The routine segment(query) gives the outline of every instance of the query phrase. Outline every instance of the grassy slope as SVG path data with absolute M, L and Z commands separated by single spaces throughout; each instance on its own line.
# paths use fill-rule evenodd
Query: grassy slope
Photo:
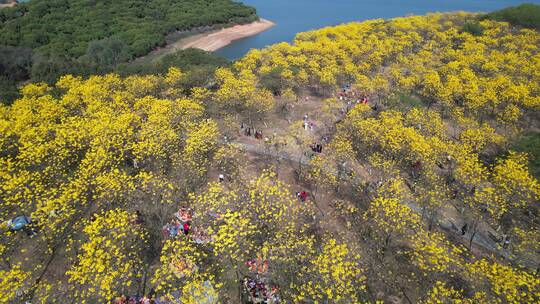
M 513 7 L 509 7 L 501 10 L 495 11 L 484 16 L 484 18 L 500 21 L 505 21 L 515 25 L 533 29 L 540 30 L 540 5 L 530 4 L 524 4 L 517 6 Z
M 138 56 L 148 53 L 154 46 L 165 44 L 165 34 L 177 30 L 185 30 L 206 25 L 249 22 L 257 19 L 255 9 L 229 0 L 122 0 L 108 1 L 68 0 L 34 0 L 0 12 L 0 45 L 5 45 L 29 47 L 42 54 L 75 57 L 81 56 L 85 53 L 89 42 L 113 36 L 117 36 L 130 46 L 133 55 Z
M 540 179 L 540 133 L 532 133 L 527 135 L 526 135 L 521 138 L 514 145 L 513 149 L 520 152 L 527 152 L 529 155 L 531 160 L 530 165 L 530 170 L 533 175 L 538 179 Z
M 138 65 L 129 69 L 124 66 L 116 70 L 116 65 L 130 61 L 133 58 L 146 54 L 156 47 L 166 43 L 166 34 L 172 31 L 187 30 L 204 26 L 218 26 L 250 22 L 258 19 L 255 9 L 230 0 L 117 0 L 113 1 L 67 0 L 34 0 L 18 6 L 0 10 L 0 102 L 8 104 L 18 97 L 17 85 L 26 81 L 54 83 L 61 75 L 71 74 L 84 76 L 107 73 L 115 70 L 121 71 L 124 75 L 128 72 L 145 74 L 162 72 L 164 67 L 178 65 L 182 67 L 203 64 L 204 70 L 213 71 L 208 67 L 225 64 L 222 58 L 218 58 L 209 53 L 179 52 L 154 64 Z

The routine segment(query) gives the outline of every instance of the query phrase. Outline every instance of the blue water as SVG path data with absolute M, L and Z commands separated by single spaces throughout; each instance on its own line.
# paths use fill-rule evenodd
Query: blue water
M 328 26 L 354 21 L 360 21 L 379 18 L 389 18 L 413 14 L 424 14 L 430 12 L 444 12 L 461 10 L 475 12 L 486 12 L 527 2 L 540 4 L 540 0 L 521 1 L 517 0 L 244 0 L 243 3 L 255 7 L 261 17 L 275 22 L 276 26 L 258 35 L 239 40 L 220 50 L 215 53 L 231 59 L 240 58 L 252 48 L 261 48 L 276 43 L 285 41 L 290 42 L 297 33 Z

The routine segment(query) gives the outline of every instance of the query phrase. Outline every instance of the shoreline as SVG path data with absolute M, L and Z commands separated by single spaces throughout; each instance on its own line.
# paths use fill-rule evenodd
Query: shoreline
M 14 7 L 19 3 L 15 0 L 11 0 L 13 1 L 8 1 L 10 2 L 0 4 L 0 9 L 11 7 Z
M 153 57 L 159 57 L 168 53 L 189 48 L 195 48 L 210 52 L 216 51 L 228 45 L 237 40 L 253 36 L 271 28 L 276 25 L 271 21 L 261 18 L 259 20 L 251 23 L 240 25 L 236 25 L 229 27 L 197 34 L 182 38 L 159 49 L 153 51 L 144 57 L 150 56 Z
M 181 43 L 181 49 L 191 48 L 197 48 L 211 52 L 216 51 L 228 45 L 237 40 L 256 35 L 269 29 L 275 25 L 274 23 L 268 20 L 262 18 L 250 24 L 240 25 L 236 25 L 232 27 L 222 29 L 212 33 L 203 34 L 195 39 L 189 39 L 189 37 L 185 39 L 190 41 L 179 41 L 176 43 Z

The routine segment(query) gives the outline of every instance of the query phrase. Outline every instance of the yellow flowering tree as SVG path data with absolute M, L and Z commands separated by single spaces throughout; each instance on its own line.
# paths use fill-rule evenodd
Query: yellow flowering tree
M 18 265 L 14 265 L 8 270 L 0 269 L 0 293 L 2 296 L 0 303 L 12 303 L 22 301 L 25 295 L 24 294 L 29 291 L 25 289 L 30 285 L 28 281 L 31 276 L 31 273 L 24 270 Z M 18 297 L 21 295 L 23 297 Z
M 468 265 L 469 271 L 478 279 L 480 284 L 483 283 L 489 287 L 490 293 L 489 295 L 493 303 L 534 303 L 540 301 L 540 280 L 537 275 L 494 262 L 489 262 L 483 258 Z
M 73 288 L 73 296 L 84 303 L 88 301 L 106 301 L 123 293 L 128 293 L 134 288 L 133 284 L 142 277 L 143 256 L 146 237 L 144 230 L 139 226 L 131 223 L 136 219 L 134 215 L 119 209 L 98 213 L 94 219 L 86 222 L 83 231 L 85 236 L 80 245 L 80 252 L 77 256 L 72 266 L 66 273 Z
M 313 302 L 352 303 L 360 303 L 365 287 L 364 283 L 365 279 L 360 262 L 360 258 L 357 254 L 353 253 L 347 245 L 338 243 L 335 239 L 328 239 L 323 244 L 320 253 L 315 256 L 303 267 L 302 271 L 303 277 L 299 285 L 293 285 L 293 289 L 298 289 L 298 293 L 294 298 L 294 302 L 304 302 L 308 301 Z
M 405 236 L 419 229 L 421 220 L 420 215 L 414 212 L 410 207 L 405 204 L 403 193 L 403 184 L 398 180 L 393 180 L 388 183 L 388 185 L 381 190 L 381 194 L 371 201 L 368 209 L 365 214 L 365 219 L 371 223 L 377 234 L 377 238 L 382 244 L 382 250 L 385 251 L 391 243 L 392 237 L 397 236 Z

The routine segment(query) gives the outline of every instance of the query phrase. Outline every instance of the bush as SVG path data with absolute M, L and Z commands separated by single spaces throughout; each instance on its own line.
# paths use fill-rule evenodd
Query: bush
M 123 76 L 147 74 L 166 74 L 170 67 L 178 67 L 186 74 L 182 81 L 182 87 L 185 94 L 189 94 L 192 88 L 197 87 L 203 87 L 207 85 L 212 78 L 216 69 L 220 67 L 228 65 L 229 61 L 225 58 L 216 55 L 212 53 L 197 49 L 188 49 L 184 50 L 180 50 L 174 53 L 166 55 L 153 61 L 120 64 L 115 71 Z
M 478 22 L 472 21 L 468 21 L 463 25 L 462 30 L 463 32 L 467 32 L 475 36 L 481 36 L 483 33 L 484 29 Z
M 126 43 L 117 37 L 110 37 L 97 41 L 93 41 L 89 43 L 85 57 L 88 65 L 94 67 L 96 72 L 104 72 L 109 71 L 122 62 L 126 62 L 132 58 L 129 47 Z
M 495 11 L 484 16 L 483 15 L 483 19 L 489 19 L 499 21 L 503 21 L 508 22 L 513 25 L 540 30 L 540 5 L 532 4 L 523 4 L 518 6 L 506 8 L 501 10 Z
M 30 68 L 32 64 L 32 50 L 28 48 L 13 47 L 7 46 L 0 46 L 0 77 L 4 77 L 8 79 L 15 81 L 20 81 L 28 78 Z
M 19 97 L 19 93 L 15 82 L 11 79 L 4 77 L 0 77 L 0 103 L 8 105 L 10 104 Z
M 513 146 L 513 150 L 520 152 L 524 152 L 528 153 L 531 161 L 529 168 L 530 168 L 532 174 L 538 179 L 540 179 L 540 133 L 532 133 L 527 135 L 526 135 L 519 139 Z
M 283 89 L 283 84 L 281 80 L 281 74 L 283 70 L 283 68 L 281 67 L 277 67 L 266 73 L 260 76 L 260 85 L 265 88 L 269 90 L 274 94 L 277 95 L 281 94 L 281 93 Z
M 180 50 L 174 53 L 166 55 L 153 61 L 139 62 L 121 64 L 116 68 L 116 72 L 124 76 L 136 74 L 162 74 L 167 72 L 170 67 L 178 67 L 184 71 L 189 71 L 199 67 L 207 71 L 209 66 L 212 70 L 218 67 L 227 65 L 229 61 L 222 57 L 216 55 L 212 53 L 197 49 L 187 49 L 185 50 Z
M 0 46 L 0 103 L 9 104 L 15 100 L 19 96 L 16 84 L 20 81 L 26 80 L 29 77 L 32 64 L 32 50 L 28 48 L 13 47 L 7 46 Z
M 61 76 L 68 74 L 84 76 L 88 76 L 94 73 L 94 68 L 86 63 L 72 59 L 68 57 L 60 57 L 35 55 L 33 59 L 33 64 L 31 70 L 31 80 L 34 82 L 40 82 L 55 83 L 59 78 Z

